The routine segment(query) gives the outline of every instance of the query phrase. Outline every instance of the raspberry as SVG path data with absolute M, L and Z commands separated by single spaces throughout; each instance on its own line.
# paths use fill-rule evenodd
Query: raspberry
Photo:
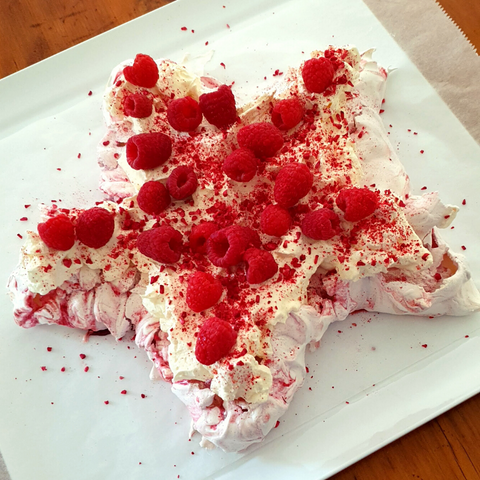
M 261 214 L 260 221 L 260 229 L 264 234 L 280 237 L 286 234 L 290 227 L 292 222 L 291 216 L 287 210 L 277 205 L 268 205 Z
M 223 164 L 223 170 L 226 175 L 233 180 L 239 182 L 248 182 L 255 176 L 257 168 L 257 159 L 252 151 L 246 148 L 239 148 L 228 155 Z
M 137 198 L 137 202 L 140 209 L 146 213 L 152 215 L 158 215 L 167 208 L 170 203 L 170 195 L 166 187 L 161 183 L 157 181 L 149 181 L 143 184 L 138 193 Z
M 274 197 L 276 202 L 281 206 L 287 208 L 294 206 L 299 200 L 308 194 L 313 184 L 313 175 L 309 169 L 305 164 L 297 163 L 289 163 L 281 169 L 277 176 L 274 187 Z
M 176 130 L 182 132 L 189 132 L 195 130 L 200 124 L 202 120 L 202 113 L 199 104 L 192 97 L 184 97 L 182 98 L 174 99 L 169 104 L 167 110 L 167 118 L 171 126 Z
M 217 303 L 222 295 L 223 289 L 221 282 L 210 274 L 202 271 L 198 271 L 189 276 L 186 295 L 186 301 L 189 308 L 198 313 L 203 311 L 211 307 Z
M 278 270 L 278 266 L 271 253 L 267 251 L 256 248 L 248 248 L 242 257 L 248 265 L 247 274 L 247 282 L 251 284 L 258 284 L 263 282 L 274 276 Z
M 229 86 L 223 85 L 222 84 L 216 91 L 209 93 L 202 94 L 199 98 L 199 103 L 201 111 L 208 122 L 219 128 L 226 128 L 235 123 L 237 118 L 235 98 Z
M 303 234 L 308 237 L 315 240 L 328 240 L 340 232 L 340 220 L 337 214 L 328 208 L 320 208 L 320 209 L 307 213 L 302 221 L 301 228 Z
M 138 93 L 127 95 L 123 103 L 124 114 L 136 118 L 142 118 L 149 117 L 152 113 L 153 100 L 149 97 L 145 95 Z
M 180 259 L 182 246 L 182 234 L 169 225 L 165 225 L 142 232 L 137 239 L 137 248 L 142 254 L 160 263 L 175 263 Z
M 240 146 L 251 149 L 258 158 L 273 157 L 277 151 L 282 147 L 284 143 L 282 133 L 273 124 L 265 122 L 261 122 L 244 126 L 237 132 L 237 140 Z
M 72 222 L 67 216 L 62 214 L 51 218 L 44 222 L 39 224 L 37 228 L 40 237 L 45 244 L 50 248 L 63 251 L 68 250 L 73 247 L 75 240 L 75 228 Z
M 236 342 L 237 333 L 227 321 L 214 317 L 209 317 L 202 325 L 198 333 L 195 349 L 195 355 L 197 360 L 204 365 L 211 365 L 228 354 Z
M 158 68 L 156 63 L 150 56 L 142 54 L 137 54 L 135 58 L 132 66 L 126 66 L 123 71 L 126 80 L 134 85 L 147 88 L 153 88 L 158 80 L 159 76 Z
M 192 195 L 196 191 L 198 183 L 196 174 L 192 168 L 187 166 L 179 166 L 174 169 L 167 180 L 166 185 L 169 192 L 172 197 L 178 200 L 182 200 Z
M 251 247 L 260 248 L 262 244 L 259 236 L 258 232 L 248 227 L 243 227 L 245 232 L 249 237 L 249 242 L 246 248 Z
M 344 219 L 353 222 L 361 220 L 372 214 L 378 206 L 378 198 L 375 192 L 372 191 L 367 188 L 358 188 L 354 187 L 352 188 L 346 188 L 342 190 L 337 197 L 336 202 L 337 206 L 344 212 Z
M 243 254 L 250 244 L 257 244 L 258 234 L 256 239 L 255 234 L 250 228 L 236 225 L 232 225 L 212 233 L 207 241 L 207 255 L 209 259 L 215 266 L 222 267 L 232 266 L 238 264 L 242 259 Z
M 277 103 L 276 103 L 272 111 L 272 123 L 281 130 L 288 130 L 294 127 L 303 119 L 304 113 L 304 109 L 300 101 L 296 97 L 281 100 Z
M 107 244 L 113 234 L 115 226 L 114 214 L 100 207 L 94 207 L 90 209 L 83 211 L 79 216 L 77 220 L 76 229 L 77 236 L 79 241 L 89 247 L 97 249 Z
M 160 132 L 152 132 L 135 135 L 129 138 L 126 145 L 126 153 L 127 161 L 131 168 L 138 170 L 142 169 L 146 170 L 155 168 L 165 163 L 171 155 L 172 149 L 172 145 L 170 137 Z
M 205 254 L 207 251 L 207 241 L 212 233 L 218 230 L 218 226 L 213 222 L 205 222 L 200 224 L 193 227 L 189 239 L 190 247 L 193 252 L 198 253 Z
M 302 77 L 306 88 L 309 92 L 316 93 L 322 93 L 332 82 L 334 75 L 334 68 L 331 61 L 323 57 L 319 58 L 313 58 L 305 62 L 302 71 Z

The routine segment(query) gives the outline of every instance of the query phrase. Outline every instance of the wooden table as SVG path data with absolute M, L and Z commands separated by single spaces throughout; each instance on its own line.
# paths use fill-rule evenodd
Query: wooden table
M 170 1 L 156 0 L 0 0 L 0 78 L 15 72 L 63 50 L 164 5 Z M 431 480 L 480 479 L 480 394 L 458 406 L 333 477 L 336 480 L 410 480 L 414 479 Z M 448 14 L 463 30 L 472 43 L 480 52 L 480 0 L 438 0 Z

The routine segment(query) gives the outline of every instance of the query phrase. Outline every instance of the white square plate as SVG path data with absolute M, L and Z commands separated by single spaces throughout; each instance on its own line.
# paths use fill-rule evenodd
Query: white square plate
M 330 327 L 319 351 L 309 355 L 310 378 L 267 441 L 243 455 L 201 450 L 196 437 L 188 441 L 189 415 L 164 383 L 149 382 L 150 363 L 129 338 L 117 344 L 109 337 L 94 337 L 82 344 L 82 332 L 53 327 L 38 327 L 26 331 L 14 325 L 10 301 L 4 295 L 1 299 L 0 400 L 0 448 L 13 480 L 50 479 L 84 480 L 135 479 L 208 479 L 268 478 L 316 480 L 327 477 L 480 391 L 480 315 L 458 318 L 425 319 L 361 313 Z M 465 244 L 473 274 L 480 281 L 480 253 L 475 248 L 480 232 L 477 216 L 480 194 L 476 184 L 480 171 L 480 148 L 361 0 L 242 0 L 178 0 L 172 4 L 64 52 L 0 81 L 0 155 L 3 171 L 0 178 L 2 219 L 0 268 L 5 282 L 14 268 L 25 229 L 34 229 L 39 217 L 35 205 L 57 199 L 64 206 L 90 206 L 102 197 L 97 190 L 99 171 L 96 162 L 96 147 L 104 132 L 101 103 L 104 86 L 113 66 L 139 52 L 180 61 L 187 52 L 193 65 L 195 57 L 214 52 L 204 70 L 227 84 L 235 80 L 235 92 L 245 98 L 275 81 L 274 73 L 299 64 L 311 51 L 333 45 L 355 44 L 361 51 L 376 46 L 376 59 L 385 67 L 396 67 L 389 80 L 384 117 L 392 142 L 410 174 L 413 192 L 439 190 L 445 203 L 462 204 L 454 229 L 445 232 L 445 238 L 456 252 Z

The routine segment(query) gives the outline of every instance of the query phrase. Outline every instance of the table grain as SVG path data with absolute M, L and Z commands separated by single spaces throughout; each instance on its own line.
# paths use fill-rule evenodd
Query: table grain
M 0 0 L 0 79 L 90 38 L 169 3 L 163 0 Z M 459 479 L 480 480 L 480 396 L 479 394 L 334 476 L 333 480 L 454 480 Z M 480 0 L 439 0 L 439 4 L 456 24 L 461 28 L 471 43 L 480 51 Z

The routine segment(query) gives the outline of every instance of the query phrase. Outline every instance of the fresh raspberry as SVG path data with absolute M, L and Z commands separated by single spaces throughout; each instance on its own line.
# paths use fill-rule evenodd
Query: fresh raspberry
M 316 93 L 322 93 L 332 83 L 334 75 L 334 68 L 330 60 L 323 57 L 319 58 L 314 58 L 307 60 L 304 64 L 302 71 L 302 77 L 306 88 L 309 92 Z
M 275 105 L 272 111 L 272 123 L 281 130 L 288 130 L 294 127 L 303 119 L 304 113 L 304 108 L 298 98 L 293 97 L 287 99 L 281 100 L 277 103 Z
M 286 209 L 277 205 L 268 205 L 261 214 L 260 221 L 260 229 L 264 234 L 280 237 L 286 234 L 290 227 L 292 222 L 290 214 Z
M 172 149 L 172 143 L 170 137 L 160 132 L 152 132 L 135 135 L 129 138 L 126 145 L 126 153 L 127 161 L 131 168 L 138 170 L 142 169 L 144 170 L 153 169 L 165 163 L 171 155 Z
M 258 234 L 255 238 L 255 233 L 249 228 L 236 225 L 232 225 L 212 233 L 207 241 L 207 255 L 209 259 L 215 266 L 222 267 L 234 266 L 240 262 L 245 251 L 251 244 L 258 244 L 257 240 Z
M 278 266 L 271 253 L 265 250 L 261 250 L 257 248 L 248 248 L 242 257 L 248 266 L 247 273 L 247 282 L 251 284 L 258 284 L 263 282 L 274 276 L 278 270 Z
M 237 140 L 241 148 L 242 147 L 251 149 L 257 157 L 262 158 L 274 156 L 278 150 L 282 147 L 284 143 L 282 133 L 273 124 L 265 122 L 260 122 L 247 125 L 240 129 L 237 134 Z
M 353 222 L 361 220 L 372 214 L 378 206 L 378 198 L 376 193 L 366 188 L 358 188 L 355 187 L 351 188 L 346 188 L 342 190 L 337 197 L 336 202 L 337 206 L 344 212 L 344 219 Z
M 222 84 L 216 91 L 200 95 L 199 99 L 199 103 L 201 111 L 208 122 L 219 128 L 226 128 L 235 123 L 237 118 L 235 98 L 229 86 L 223 85 Z
M 169 225 L 165 225 L 142 232 L 137 239 L 137 248 L 142 254 L 160 263 L 175 263 L 180 259 L 182 247 L 182 234 Z
M 176 130 L 182 132 L 189 132 L 195 130 L 200 124 L 202 120 L 202 113 L 199 104 L 192 97 L 184 97 L 182 98 L 174 99 L 169 104 L 167 110 L 167 118 L 171 126 Z
M 158 68 L 156 63 L 150 56 L 142 54 L 137 54 L 135 58 L 132 66 L 126 66 L 123 71 L 126 80 L 134 85 L 146 88 L 153 88 L 158 80 L 159 76 Z
M 217 303 L 222 295 L 223 289 L 221 282 L 210 274 L 202 271 L 198 271 L 189 276 L 186 295 L 186 301 L 189 308 L 198 313 L 203 311 L 211 307 Z
M 223 170 L 226 175 L 233 180 L 239 182 L 248 182 L 255 176 L 257 168 L 257 159 L 252 151 L 246 148 L 239 148 L 228 155 L 223 164 Z
M 196 191 L 198 184 L 197 177 L 193 169 L 188 166 L 179 166 L 173 170 L 167 180 L 166 185 L 169 192 L 172 197 L 178 200 L 182 200 L 192 195 Z
M 249 242 L 247 248 L 251 247 L 260 248 L 262 244 L 260 238 L 260 237 L 257 231 L 252 229 L 248 227 L 243 227 L 245 232 L 249 237 Z
M 189 241 L 190 247 L 193 252 L 198 253 L 205 254 L 207 251 L 207 241 L 212 233 L 218 230 L 218 226 L 213 222 L 205 222 L 200 224 L 193 227 L 191 233 L 189 237 Z
M 158 215 L 167 208 L 170 203 L 170 195 L 166 187 L 161 183 L 157 181 L 149 181 L 141 186 L 137 196 L 137 202 L 140 209 L 150 215 Z
M 274 187 L 274 197 L 276 202 L 282 207 L 289 208 L 293 206 L 302 198 L 308 194 L 313 184 L 313 175 L 308 167 L 304 164 L 292 162 L 284 166 L 277 175 Z
M 195 355 L 197 360 L 204 365 L 211 365 L 228 354 L 236 342 L 237 333 L 227 321 L 214 317 L 210 317 L 204 321 L 198 333 L 195 349 Z
M 79 216 L 77 220 L 76 229 L 77 236 L 79 241 L 89 247 L 97 249 L 107 244 L 113 234 L 115 226 L 114 216 L 115 215 L 103 208 L 97 207 L 93 207 L 93 208 L 83 211 Z
M 124 100 L 123 105 L 124 114 L 131 117 L 136 118 L 142 118 L 149 117 L 152 113 L 153 99 L 145 95 L 138 93 L 128 95 Z
M 320 209 L 307 213 L 302 221 L 301 228 L 303 234 L 308 237 L 315 240 L 328 240 L 340 232 L 340 220 L 337 214 L 333 211 L 327 208 L 320 208 Z
M 68 250 L 73 247 L 75 240 L 75 228 L 71 220 L 67 216 L 62 214 L 49 219 L 45 222 L 38 224 L 38 233 L 43 242 L 50 248 L 63 251 Z

